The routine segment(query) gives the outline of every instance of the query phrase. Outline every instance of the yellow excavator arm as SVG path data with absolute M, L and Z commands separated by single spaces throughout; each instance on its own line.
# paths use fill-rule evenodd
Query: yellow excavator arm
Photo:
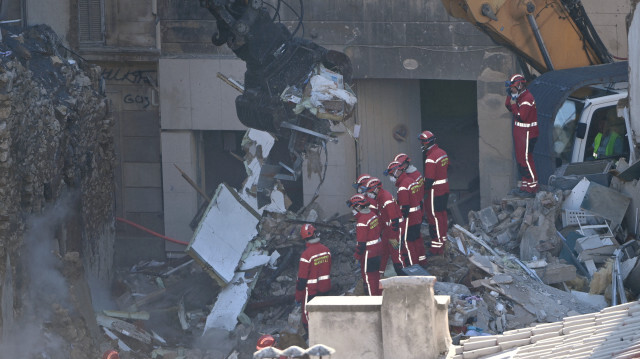
M 548 71 L 593 65 L 612 62 L 611 56 L 595 31 L 579 0 L 442 0 L 447 12 L 452 16 L 469 22 L 488 35 L 497 43 L 508 48 L 522 58 L 540 73 Z

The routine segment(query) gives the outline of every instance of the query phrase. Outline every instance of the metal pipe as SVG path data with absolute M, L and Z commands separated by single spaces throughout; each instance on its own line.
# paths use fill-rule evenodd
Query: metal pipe
M 542 38 L 538 27 L 535 19 L 532 14 L 528 14 L 527 17 L 537 42 L 540 50 L 545 62 L 547 69 L 550 71 L 555 70 L 552 63 L 547 49 Z

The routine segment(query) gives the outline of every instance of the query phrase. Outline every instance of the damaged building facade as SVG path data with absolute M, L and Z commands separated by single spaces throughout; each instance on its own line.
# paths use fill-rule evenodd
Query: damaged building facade
M 180 241 L 188 241 L 193 234 L 192 221 L 205 201 L 174 166 L 178 166 L 209 196 L 223 181 L 238 189 L 246 173 L 240 145 L 246 127 L 238 121 L 233 103 L 238 92 L 217 77 L 218 73 L 242 82 L 246 66 L 225 46 L 216 47 L 210 42 L 216 26 L 213 17 L 197 2 L 150 0 L 137 2 L 72 0 L 69 7 L 59 7 L 52 1 L 21 1 L 3 7 L 7 18 L 24 19 L 26 24 L 47 23 L 84 58 L 101 66 L 108 97 L 113 103 L 118 159 L 116 177 L 116 215 Z M 509 115 L 502 107 L 504 80 L 517 69 L 514 55 L 466 23 L 449 17 L 440 1 L 417 1 L 399 5 L 382 1 L 346 3 L 312 2 L 304 6 L 304 37 L 327 48 L 345 52 L 353 62 L 353 88 L 359 101 L 353 118 L 332 129 L 339 142 L 327 144 L 327 173 L 316 200 L 326 211 L 343 211 L 343 202 L 352 192 L 351 184 L 359 173 L 381 174 L 396 153 L 405 152 L 418 163 L 422 157 L 416 135 L 423 129 L 432 130 L 451 157 L 450 182 L 454 196 L 463 209 L 484 207 L 502 197 L 517 177 L 512 155 Z M 600 36 L 614 56 L 627 57 L 625 16 L 630 12 L 628 1 L 617 1 L 606 6 L 594 0 L 583 3 Z M 144 246 L 150 259 L 164 251 L 182 253 L 184 246 L 151 238 L 158 238 L 118 221 L 118 261 L 130 262 L 131 249 Z M 288 194 L 299 207 L 311 201 L 323 177 L 324 153 L 308 153 L 300 180 L 286 184 Z M 293 30 L 297 25 L 297 17 L 285 8 L 279 18 Z M 383 177 L 386 188 L 392 184 Z
M 80 252 L 89 274 L 108 279 L 112 257 L 119 264 L 132 264 L 141 259 L 182 256 L 190 238 L 193 257 L 211 254 L 201 262 L 217 262 L 217 254 L 198 247 L 197 234 L 211 234 L 195 228 L 202 211 L 228 200 L 244 212 L 225 224 L 250 230 L 242 237 L 249 242 L 261 215 L 253 202 L 255 166 L 244 154 L 250 133 L 237 119 L 233 103 L 238 92 L 220 79 L 218 73 L 241 81 L 246 67 L 226 48 L 210 44 L 216 21 L 197 2 L 151 0 L 136 2 L 71 0 L 68 7 L 56 6 L 53 1 L 5 1 L 0 11 L 5 19 L 19 19 L 26 25 L 48 23 L 86 66 L 83 75 L 73 63 L 48 56 L 49 65 L 63 73 L 58 79 L 77 90 L 68 97 L 86 99 L 87 105 L 52 100 L 45 82 L 38 96 L 21 88 L 23 83 L 9 81 L 17 70 L 21 78 L 30 78 L 23 68 L 36 62 L 21 46 L 9 46 L 20 31 L 12 30 L 3 34 L 15 61 L 6 67 L 8 94 L 40 105 L 38 111 L 21 108 L 14 99 L 6 99 L 8 115 L 21 121 L 0 122 L 0 159 L 3 199 L 0 221 L 9 243 L 18 242 L 28 227 L 17 214 L 41 212 L 46 203 L 61 203 L 67 188 L 80 188 L 81 196 L 71 198 L 72 216 L 64 218 L 56 237 L 67 253 Z M 390 3 L 305 3 L 305 36 L 328 48 L 346 52 L 354 65 L 353 88 L 359 99 L 354 118 L 332 128 L 339 142 L 327 144 L 327 153 L 308 151 L 301 180 L 287 183 L 270 212 L 286 212 L 281 204 L 295 203 L 297 209 L 314 200 L 327 216 L 318 219 L 324 221 L 346 211 L 343 200 L 353 193 L 351 184 L 358 173 L 380 174 L 396 153 L 405 151 L 418 163 L 421 155 L 415 134 L 427 128 L 435 132 L 452 159 L 451 176 L 452 189 L 459 200 L 480 196 L 476 206 L 484 208 L 502 198 L 515 179 L 508 114 L 503 110 L 504 80 L 517 69 L 514 56 L 465 23 L 450 19 L 439 1 L 399 5 Z M 618 1 L 615 6 L 584 2 L 599 32 L 615 56 L 626 56 L 626 32 L 623 19 L 630 11 L 628 2 Z M 480 287 L 490 286 L 503 296 L 513 295 L 499 287 L 505 277 L 477 282 Z M 517 217 L 511 210 L 487 216 L 526 222 L 525 209 Z M 280 276 L 271 285 L 287 296 L 291 277 Z M 225 284 L 235 280 L 239 272 L 224 273 L 209 267 Z M 298 24 L 294 15 L 285 9 L 281 19 L 292 29 Z M 286 241 L 299 223 L 288 223 L 280 238 Z M 494 231 L 497 247 L 509 240 Z M 260 265 L 276 260 L 257 253 Z M 8 263 L 16 249 L 5 245 Z M 100 326 L 114 326 L 113 319 L 102 319 Z M 346 253 L 352 249 L 343 244 L 335 253 Z M 112 206 L 114 202 L 117 234 L 115 239 Z M 265 144 L 254 137 L 249 147 Z M 496 331 L 505 323 L 491 322 Z M 341 263 L 348 273 L 353 263 Z M 477 213 L 478 224 L 487 210 Z M 6 270 L 4 282 L 13 280 Z M 108 108 L 101 93 L 111 101 Z M 228 319 L 235 324 L 237 312 Z M 242 248 L 233 255 L 246 254 Z M 255 267 L 238 268 L 249 272 Z M 484 260 L 475 265 L 483 269 Z M 551 319 L 560 319 L 564 311 Z

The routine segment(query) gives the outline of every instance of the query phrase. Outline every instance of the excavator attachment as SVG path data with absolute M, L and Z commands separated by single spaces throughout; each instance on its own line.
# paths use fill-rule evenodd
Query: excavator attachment
M 344 121 L 352 115 L 356 99 L 349 87 L 352 71 L 350 59 L 343 53 L 326 49 L 310 41 L 295 36 L 302 23 L 302 0 L 300 0 L 299 26 L 292 32 L 278 20 L 281 3 L 294 12 L 290 5 L 278 0 L 275 6 L 267 8 L 262 0 L 200 0 L 200 5 L 208 10 L 216 19 L 217 31 L 211 39 L 215 46 L 227 45 L 246 65 L 242 94 L 237 97 L 235 103 L 238 118 L 247 127 L 269 132 L 277 136 L 279 140 L 263 165 L 258 185 L 258 206 L 269 203 L 269 193 L 277 180 L 296 180 L 300 177 L 303 154 L 311 146 L 325 146 L 327 141 L 332 140 L 329 121 Z
M 519 56 L 540 73 L 555 70 L 581 67 L 612 62 L 612 58 L 596 32 L 579 0 L 535 0 L 525 1 L 493 0 L 441 0 L 448 13 L 452 16 L 469 22 L 488 35 L 497 43 L 508 48 Z

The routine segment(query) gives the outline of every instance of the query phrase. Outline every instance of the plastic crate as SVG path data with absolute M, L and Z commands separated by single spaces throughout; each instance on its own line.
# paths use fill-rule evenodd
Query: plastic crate
M 569 226 L 576 226 L 580 224 L 584 225 L 587 224 L 587 215 L 585 211 L 579 210 L 571 210 L 565 209 L 562 213 L 562 220 L 563 228 Z

